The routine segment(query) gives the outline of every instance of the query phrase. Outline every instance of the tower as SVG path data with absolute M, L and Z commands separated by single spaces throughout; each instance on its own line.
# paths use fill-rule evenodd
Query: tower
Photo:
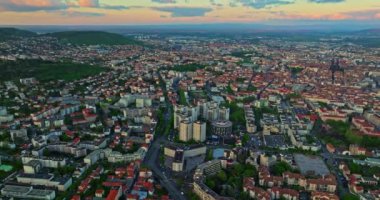
M 332 59 L 331 61 L 330 70 L 332 74 L 332 84 L 335 84 L 335 73 L 338 72 L 338 71 L 343 73 L 344 76 L 344 70 L 340 65 L 340 63 L 339 58 L 335 58 L 337 59 Z

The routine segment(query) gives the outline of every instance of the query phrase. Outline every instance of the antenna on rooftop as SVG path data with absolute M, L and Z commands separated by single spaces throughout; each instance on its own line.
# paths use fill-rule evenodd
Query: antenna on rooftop
M 344 74 L 344 68 L 343 68 L 340 66 L 340 62 L 339 58 L 335 58 L 334 60 L 334 57 L 331 61 L 330 70 L 332 74 L 332 84 L 335 84 L 335 73 L 338 72 L 342 72 L 343 76 Z

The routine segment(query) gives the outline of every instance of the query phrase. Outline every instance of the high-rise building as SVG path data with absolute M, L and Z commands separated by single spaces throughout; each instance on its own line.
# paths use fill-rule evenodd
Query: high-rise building
M 195 141 L 204 142 L 206 139 L 206 123 L 201 121 L 197 121 L 193 123 L 193 138 Z
M 218 119 L 221 120 L 229 120 L 230 110 L 230 109 L 225 107 L 221 107 L 220 109 L 219 107 L 219 114 Z
M 193 127 L 193 123 L 189 120 L 184 120 L 180 122 L 179 133 L 179 140 L 182 141 L 186 142 L 191 140 L 192 139 Z
M 178 111 L 174 113 L 174 128 L 179 128 L 180 124 L 180 122 L 186 120 L 191 121 L 192 118 L 185 112 L 182 112 Z

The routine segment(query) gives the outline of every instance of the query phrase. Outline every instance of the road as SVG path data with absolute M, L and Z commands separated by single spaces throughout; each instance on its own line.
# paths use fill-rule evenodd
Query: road
M 155 139 L 147 153 L 145 158 L 144 160 L 144 164 L 145 164 L 150 167 L 150 168 L 157 177 L 162 186 L 166 188 L 171 198 L 178 200 L 184 200 L 186 199 L 181 193 L 174 182 L 168 179 L 165 174 L 164 175 L 162 171 L 160 168 L 158 163 L 159 163 L 158 159 L 159 157 L 160 147 L 161 143 L 166 143 L 165 138 L 167 138 L 163 135 L 161 135 Z
M 347 183 L 344 182 L 344 178 L 342 174 L 340 172 L 338 164 L 338 160 L 343 160 L 347 159 L 348 160 L 352 160 L 352 158 L 344 157 L 346 156 L 339 156 L 335 154 L 328 152 L 328 151 L 325 146 L 326 145 L 322 145 L 322 149 L 321 156 L 325 159 L 326 163 L 329 167 L 331 171 L 331 173 L 335 174 L 338 184 L 339 188 L 338 192 L 340 197 L 344 196 L 345 194 L 349 193 L 349 190 L 347 186 Z
M 152 170 L 154 174 L 158 179 L 161 185 L 161 186 L 165 187 L 169 194 L 171 198 L 171 199 L 182 200 L 186 200 L 185 196 L 182 195 L 180 190 L 178 189 L 176 184 L 165 175 L 159 165 L 160 149 L 161 144 L 165 144 L 169 141 L 166 141 L 166 136 L 162 133 L 160 133 L 156 132 L 156 134 L 155 138 L 150 147 L 144 159 L 144 164 L 148 166 Z M 165 124 L 162 130 L 165 130 L 167 125 L 169 125 L 170 121 L 170 117 L 172 110 L 172 109 L 168 101 L 167 102 L 166 100 L 167 108 L 167 109 L 164 114 L 164 124 Z M 166 89 L 167 88 L 163 87 L 164 92 L 166 95 Z M 166 99 L 167 100 L 167 96 Z

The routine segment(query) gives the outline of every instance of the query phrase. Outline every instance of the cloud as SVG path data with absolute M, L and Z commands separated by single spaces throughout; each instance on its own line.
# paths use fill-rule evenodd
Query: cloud
M 158 11 L 171 13 L 171 17 L 190 17 L 205 16 L 205 14 L 213 10 L 211 8 L 195 7 L 155 7 L 157 8 L 153 8 L 153 9 Z
M 99 5 L 99 0 L 78 0 L 78 5 L 81 7 L 99 7 L 100 3 Z
M 99 0 L 78 0 L 77 5 L 77 6 L 81 7 L 96 8 L 102 9 L 119 10 L 123 10 L 128 9 L 128 7 L 121 5 L 115 5 L 101 4 L 100 5 Z
M 152 0 L 152 2 L 166 4 L 171 4 L 176 3 L 176 0 Z
M 120 5 L 116 5 L 100 4 L 98 0 L 0 0 L 0 11 L 26 12 L 46 11 L 63 10 L 67 10 L 70 8 L 77 8 L 82 7 L 102 9 L 123 10 L 128 9 L 128 7 Z
M 296 1 L 294 0 L 236 0 L 236 3 L 239 3 L 244 6 L 249 7 L 255 8 L 257 9 L 261 9 L 263 8 L 276 6 L 283 5 L 292 4 Z
M 62 0 L 41 0 L 37 1 L 23 0 L 10 0 L 8 1 L 0 1 L 0 10 L 5 11 L 26 12 L 32 12 L 44 10 L 48 11 L 55 10 L 67 9 L 68 5 Z
M 223 5 L 223 3 L 221 3 L 216 0 L 211 0 L 209 1 L 212 7 L 213 6 L 222 7 Z
M 90 12 L 85 12 L 73 11 L 69 11 L 65 10 L 63 11 L 58 11 L 58 15 L 59 14 L 66 17 L 99 17 L 104 16 L 106 15 L 102 13 Z
M 345 2 L 345 0 L 309 0 L 309 2 L 316 3 L 338 3 Z
M 359 20 L 367 20 L 376 19 L 380 19 L 380 9 L 376 9 L 372 10 L 370 10 L 354 11 L 341 13 L 346 16 L 347 16 L 347 18 Z
M 353 11 L 345 12 L 338 12 L 331 14 L 295 14 L 283 12 L 284 11 L 278 12 L 270 12 L 272 15 L 271 19 L 280 20 L 319 20 L 327 22 L 328 21 L 345 21 L 349 20 L 360 21 L 375 21 L 380 19 L 380 9 L 372 9 L 368 10 Z
M 115 10 L 123 10 L 128 9 L 128 7 L 121 5 L 113 5 L 103 4 L 99 3 L 99 0 L 78 0 L 78 5 L 79 7 L 96 8 L 104 9 Z

